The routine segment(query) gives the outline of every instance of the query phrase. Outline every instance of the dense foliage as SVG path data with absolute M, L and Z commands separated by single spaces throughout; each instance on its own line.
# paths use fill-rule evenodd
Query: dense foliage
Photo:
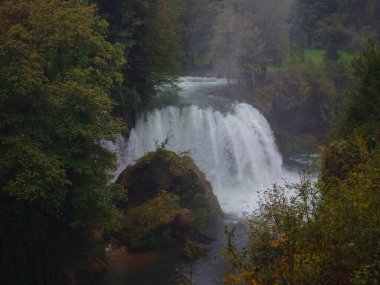
M 268 65 L 271 64 L 277 66 L 281 65 L 284 61 L 288 51 L 289 41 L 288 31 L 289 27 L 287 20 L 289 9 L 289 1 L 281 1 L 281 3 L 270 1 L 250 1 L 236 0 L 234 1 L 222 1 L 214 5 L 218 12 L 213 23 L 213 35 L 210 41 L 210 55 L 215 68 L 218 74 L 230 78 L 237 78 L 251 89 L 254 87 L 255 77 L 258 74 L 265 78 Z
M 0 284 L 77 284 L 76 278 L 80 275 L 80 282 L 86 282 L 86 273 L 100 268 L 92 268 L 104 254 L 102 247 L 102 231 L 114 228 L 119 222 L 120 212 L 114 207 L 115 201 L 123 198 L 118 187 L 109 185 L 109 170 L 115 166 L 114 155 L 101 146 L 100 141 L 114 139 L 115 134 L 126 130 L 114 115 L 124 118 L 123 122 L 131 125 L 135 108 L 147 105 L 162 84 L 172 83 L 178 71 L 179 43 L 178 7 L 176 1 L 134 1 L 40 0 L 26 1 L 6 0 L 0 2 L 0 151 L 2 155 L 0 163 L 0 213 L 2 218 L 0 222 Z
M 92 2 L 97 3 L 99 8 L 99 12 L 110 24 L 110 41 L 124 43 L 124 52 L 128 59 L 128 63 L 124 65 L 122 86 L 113 90 L 112 95 L 118 105 L 116 112 L 119 116 L 127 117 L 134 114 L 133 110 L 148 105 L 158 88 L 163 84 L 172 84 L 178 74 L 180 49 L 179 24 L 178 20 L 179 10 L 177 1 L 171 0 L 149 0 L 133 1 L 123 0 L 119 1 L 99 0 L 92 0 Z
M 380 9 L 380 1 L 310 0 L 263 1 L 249 0 L 188 0 L 180 1 L 182 8 L 181 19 L 184 27 L 183 38 L 183 47 L 185 58 L 185 67 L 192 68 L 206 66 L 212 67 L 215 73 L 221 76 L 238 78 L 240 83 L 252 89 L 256 82 L 265 82 L 268 66 L 280 67 L 302 54 L 305 48 L 318 49 L 323 50 L 325 59 L 335 61 L 343 57 L 340 51 L 357 52 L 363 47 L 368 38 L 379 39 L 380 31 L 380 23 L 378 17 Z
M 118 192 L 109 185 L 107 171 L 114 166 L 114 155 L 100 146 L 99 141 L 105 139 L 113 139 L 116 133 L 121 131 L 121 123 L 110 116 L 114 104 L 109 96 L 111 88 L 121 83 L 122 76 L 119 71 L 124 62 L 121 45 L 113 45 L 105 40 L 107 23 L 96 15 L 96 8 L 85 1 L 66 1 L 54 0 L 20 1 L 2 1 L 0 8 L 0 214 L 0 284 L 74 284 L 77 274 L 88 269 L 88 251 L 94 248 L 95 230 L 113 227 L 117 224 L 118 213 L 111 204 Z
M 104 232 L 112 232 L 124 222 L 125 241 L 139 249 L 178 238 L 177 229 L 181 218 L 190 220 L 192 234 L 205 226 L 208 215 L 217 216 L 217 203 L 204 210 L 206 203 L 216 201 L 208 184 L 206 193 L 196 195 L 194 177 L 207 184 L 200 172 L 177 161 L 169 170 L 159 166 L 152 171 L 162 181 L 150 199 L 135 190 L 126 205 L 124 191 L 110 183 L 109 171 L 115 166 L 115 156 L 100 145 L 103 140 L 113 140 L 116 134 L 128 131 L 122 124 L 132 126 L 136 110 L 171 102 L 176 95 L 173 85 L 179 72 L 199 72 L 238 80 L 226 89 L 226 95 L 243 94 L 244 100 L 254 103 L 269 119 L 285 153 L 312 147 L 324 140 L 331 120 L 331 110 L 341 105 L 337 113 L 327 146 L 322 149 L 321 176 L 316 186 L 306 179 L 302 183 L 275 187 L 263 195 L 259 211 L 249 218 L 249 245 L 243 253 L 235 250 L 230 232 L 230 242 L 226 256 L 232 263 L 231 274 L 227 276 L 227 283 L 272 284 L 378 284 L 380 280 L 380 198 L 378 194 L 380 166 L 380 49 L 376 43 L 380 38 L 380 0 L 134 0 L 0 0 L 0 284 L 90 284 L 94 273 L 104 268 Z M 185 253 L 191 261 L 198 255 L 194 241 L 190 239 L 185 242 Z M 175 192 L 185 177 L 186 194 Z M 365 45 L 368 38 L 372 38 L 356 60 L 349 62 Z M 116 205 L 128 213 L 123 218 Z M 141 200 L 130 209 L 136 198 Z M 179 226 L 188 227 L 186 221 Z
M 319 0 L 315 1 L 309 0 L 296 0 L 296 6 L 297 12 L 294 20 L 295 24 L 293 27 L 293 36 L 299 39 L 301 45 L 308 47 L 320 47 L 324 48 L 328 51 L 327 56 L 333 59 L 338 57 L 337 52 L 340 49 L 357 50 L 363 47 L 367 37 L 379 38 L 380 21 L 378 16 L 380 12 L 380 1 L 376 0 L 356 0 L 352 1 L 340 0 Z
M 226 284 L 305 284 L 378 284 L 380 280 L 380 198 L 379 194 L 380 152 L 379 82 L 380 62 L 380 47 L 370 42 L 356 61 L 355 74 L 358 86 L 348 94 L 342 109 L 340 119 L 336 125 L 329 145 L 322 149 L 322 173 L 318 182 L 315 186 L 309 178 L 299 184 L 287 185 L 283 187 L 276 186 L 265 192 L 258 212 L 248 218 L 250 236 L 247 248 L 239 253 L 230 241 L 226 254 L 231 263 L 231 274 L 226 277 Z M 228 233 L 231 241 L 233 236 L 232 232 Z

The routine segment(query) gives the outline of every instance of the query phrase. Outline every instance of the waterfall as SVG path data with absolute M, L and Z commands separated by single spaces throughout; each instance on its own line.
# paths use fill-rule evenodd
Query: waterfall
M 242 103 L 231 104 L 230 110 L 225 114 L 210 107 L 204 108 L 194 105 L 182 107 L 171 106 L 160 109 L 156 109 L 146 114 L 142 114 L 137 118 L 135 128 L 131 130 L 128 142 L 120 136 L 113 148 L 118 154 L 119 165 L 118 174 L 127 166 L 146 153 L 156 149 L 157 145 L 168 139 L 167 149 L 177 152 L 189 152 L 197 166 L 203 171 L 213 187 L 215 193 L 224 211 L 231 213 L 240 213 L 254 209 L 257 204 L 257 191 L 271 187 L 273 183 L 278 183 L 286 174 L 282 166 L 282 158 L 276 147 L 272 131 L 269 124 L 260 112 L 248 104 Z M 200 81 L 196 89 L 198 95 L 200 91 L 199 87 L 206 82 Z M 185 90 L 188 95 L 190 87 Z M 185 81 L 188 87 L 190 81 Z

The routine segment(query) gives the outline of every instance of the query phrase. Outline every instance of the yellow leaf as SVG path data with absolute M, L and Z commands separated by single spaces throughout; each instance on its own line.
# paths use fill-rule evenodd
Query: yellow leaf
M 228 274 L 226 277 L 227 279 L 232 281 L 239 282 L 241 281 L 241 278 L 236 276 L 232 274 Z

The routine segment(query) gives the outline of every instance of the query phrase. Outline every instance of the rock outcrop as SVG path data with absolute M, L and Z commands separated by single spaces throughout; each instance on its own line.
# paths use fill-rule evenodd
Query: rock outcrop
M 137 161 L 134 165 L 129 166 L 121 173 L 116 182 L 126 188 L 128 192 L 128 201 L 118 206 L 126 213 L 121 234 L 122 239 L 127 245 L 130 250 L 144 250 L 168 245 L 189 238 L 195 240 L 201 238 L 208 225 L 217 221 L 222 214 L 219 204 L 210 184 L 206 179 L 204 174 L 198 169 L 191 158 L 187 155 L 179 155 L 160 147 L 157 151 L 148 153 Z

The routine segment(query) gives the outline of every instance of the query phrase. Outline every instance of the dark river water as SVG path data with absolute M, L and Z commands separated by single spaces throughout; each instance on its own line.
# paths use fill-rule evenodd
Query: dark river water
M 236 216 L 226 216 L 212 231 L 210 235 L 214 236 L 214 240 L 202 245 L 208 250 L 207 256 L 191 264 L 190 262 L 185 260 L 180 247 L 176 247 L 144 253 L 131 254 L 127 254 L 123 260 L 123 264 L 119 264 L 117 268 L 110 268 L 108 272 L 101 282 L 104 285 L 187 285 L 191 284 L 206 285 L 222 284 L 224 275 L 228 267 L 221 253 L 225 250 L 227 241 L 224 231 L 226 225 L 229 229 L 236 228 L 235 235 L 236 248 L 242 247 L 246 242 L 246 229 L 244 223 L 244 219 Z

